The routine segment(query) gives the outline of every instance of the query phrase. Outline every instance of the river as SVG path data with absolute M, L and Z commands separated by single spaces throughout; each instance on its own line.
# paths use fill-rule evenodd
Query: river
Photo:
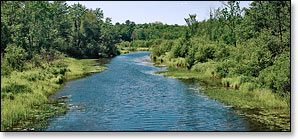
M 178 79 L 165 77 L 161 75 L 155 74 L 155 72 L 165 70 L 165 68 L 155 67 L 150 60 L 149 56 L 150 52 L 137 52 L 120 55 L 114 58 L 107 64 L 108 69 L 102 72 L 80 79 L 67 82 L 63 88 L 51 97 L 55 98 L 72 95 L 68 99 L 67 97 L 66 102 L 72 105 L 66 114 L 53 117 L 45 130 L 48 131 L 248 131 L 253 130 L 251 124 L 241 115 L 237 114 L 235 110 L 227 105 L 207 97 L 198 91 L 193 84 L 187 84 Z

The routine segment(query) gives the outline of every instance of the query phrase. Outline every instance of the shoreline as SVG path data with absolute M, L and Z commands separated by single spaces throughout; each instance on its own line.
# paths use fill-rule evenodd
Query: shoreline
M 265 94 L 265 99 L 258 92 L 244 92 L 240 90 L 230 88 L 226 88 L 221 85 L 221 79 L 218 79 L 207 76 L 202 75 L 199 73 L 194 71 L 190 71 L 179 67 L 171 67 L 166 63 L 151 62 L 156 66 L 162 65 L 167 67 L 168 71 L 161 71 L 156 73 L 168 77 L 173 77 L 178 79 L 187 80 L 191 80 L 200 86 L 201 86 L 205 89 L 197 93 L 202 93 L 212 99 L 219 100 L 220 102 L 232 105 L 233 108 L 240 110 L 243 115 L 250 120 L 257 123 L 261 123 L 268 131 L 291 131 L 290 115 L 287 111 L 287 108 L 280 108 L 272 109 L 270 104 L 265 103 L 267 98 L 271 99 L 277 102 L 282 101 L 280 98 L 269 92 Z M 67 109 L 66 103 L 64 103 L 62 98 L 58 98 L 56 102 L 50 102 L 49 97 L 63 87 L 65 82 L 82 78 L 86 77 L 90 75 L 104 71 L 108 67 L 101 65 L 97 65 L 96 60 L 92 59 L 82 59 L 80 60 L 72 58 L 66 58 L 66 62 L 70 69 L 63 77 L 63 83 L 59 84 L 58 88 L 54 88 L 54 91 L 47 93 L 51 94 L 47 97 L 47 102 L 46 102 L 39 106 L 43 107 L 37 112 L 43 113 L 41 120 L 37 120 L 37 126 L 33 123 L 31 123 L 25 120 L 19 124 L 16 128 L 8 131 L 36 131 L 36 129 L 40 130 L 47 125 L 47 121 L 50 120 L 50 117 L 66 113 Z M 249 98 L 252 94 L 253 93 L 254 97 L 253 98 Z M 2 129 L 2 123 L 1 126 L 1 131 L 6 131 Z M 1 105 L 1 110 L 3 108 Z
M 13 95 L 14 99 L 1 98 L 1 131 L 42 131 L 47 125 L 51 117 L 58 115 L 65 114 L 68 109 L 68 105 L 64 101 L 64 97 L 53 100 L 49 98 L 65 85 L 65 82 L 82 78 L 89 76 L 93 74 L 101 72 L 108 68 L 97 60 L 101 59 L 77 59 L 68 57 L 51 62 L 51 64 L 56 63 L 60 64 L 61 60 L 63 64 L 67 65 L 67 70 L 60 68 L 54 69 L 52 66 L 46 65 L 49 69 L 54 71 L 58 69 L 58 73 L 53 74 L 41 68 L 35 68 L 27 71 L 21 72 L 17 72 L 13 73 L 12 77 L 1 77 L 1 81 L 5 82 L 1 84 L 1 90 L 13 83 L 9 81 L 12 78 L 20 78 L 20 80 L 15 81 L 14 84 L 20 84 L 29 88 L 31 93 L 24 93 Z M 37 74 L 46 74 L 43 76 L 50 77 L 41 80 L 39 79 L 29 80 L 26 78 L 32 78 L 32 76 Z M 29 97 L 28 100 L 24 100 L 24 96 Z
M 288 114 L 288 107 L 282 108 L 272 108 L 271 105 L 266 99 L 271 99 L 270 101 L 276 102 L 285 101 L 281 98 L 269 92 L 263 95 L 258 92 L 263 90 L 257 90 L 254 92 L 248 92 L 242 91 L 238 89 L 228 88 L 221 85 L 221 79 L 217 79 L 212 77 L 202 76 L 197 72 L 189 71 L 185 69 L 169 67 L 168 65 L 167 70 L 168 71 L 161 71 L 156 74 L 160 74 L 166 77 L 172 77 L 181 80 L 191 80 L 199 86 L 204 87 L 197 93 L 201 93 L 212 99 L 231 105 L 236 109 L 241 111 L 244 116 L 253 122 L 261 124 L 266 128 L 265 131 L 291 131 L 290 112 Z M 168 64 L 162 63 L 153 63 L 157 65 L 160 64 L 166 65 Z

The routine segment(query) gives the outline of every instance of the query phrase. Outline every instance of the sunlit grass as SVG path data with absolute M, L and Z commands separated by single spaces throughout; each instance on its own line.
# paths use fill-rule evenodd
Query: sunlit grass
M 21 124 L 28 127 L 28 124 L 24 124 L 24 122 L 29 122 L 26 120 L 36 118 L 36 114 L 35 116 L 34 113 L 46 113 L 49 109 L 50 106 L 47 105 L 49 96 L 56 92 L 63 84 L 58 80 L 70 80 L 74 79 L 88 75 L 92 72 L 99 72 L 104 70 L 108 67 L 103 66 L 99 66 L 95 60 L 91 59 L 82 59 L 80 60 L 72 58 L 64 58 L 66 59 L 53 61 L 52 64 L 44 63 L 42 67 L 35 68 L 21 72 L 13 71 L 10 76 L 1 76 L 1 129 L 2 131 L 11 129 L 18 124 Z M 31 91 L 17 93 L 12 90 L 16 90 L 10 87 L 12 86 L 30 88 Z M 60 71 L 64 68 L 59 68 L 60 62 L 66 64 L 68 69 L 64 76 Z M 7 93 L 2 90 L 10 91 Z M 56 114 L 48 112 L 47 114 Z M 43 106 L 41 107 L 35 107 L 37 106 Z
M 66 61 L 65 62 L 68 66 L 69 70 L 70 71 L 66 72 L 65 77 L 67 80 L 70 80 L 82 77 L 88 75 L 92 72 L 100 72 L 108 68 L 104 66 L 102 66 L 96 65 L 96 63 L 95 59 L 80 59 L 80 60 L 73 58 L 68 58 L 64 60 Z
M 242 109 L 246 116 L 264 124 L 269 128 L 278 128 L 281 130 L 290 130 L 290 107 L 285 99 L 281 98 L 277 95 L 272 93 L 270 90 L 262 89 L 256 89 L 253 91 L 244 91 L 222 88 L 211 88 L 203 91 L 203 93 L 209 97 L 231 105 L 238 108 Z M 248 112 L 244 109 L 248 109 L 253 110 Z
M 120 54 L 124 54 L 133 52 L 138 51 L 149 51 L 149 48 L 147 47 L 129 47 L 117 46 L 117 47 L 120 52 Z
M 210 98 L 215 99 L 220 101 L 231 105 L 242 110 L 245 115 L 246 116 L 258 122 L 262 123 L 273 130 L 279 130 L 290 131 L 290 108 L 289 97 L 282 97 L 274 93 L 269 89 L 262 88 L 258 88 L 256 84 L 250 82 L 246 82 L 242 83 L 241 80 L 242 76 L 230 78 L 225 78 L 221 79 L 217 78 L 209 70 L 214 70 L 214 64 L 206 62 L 205 65 L 198 65 L 193 68 L 194 69 L 188 70 L 186 68 L 174 66 L 176 65 L 170 62 L 175 60 L 169 60 L 158 57 L 155 63 L 158 65 L 163 64 L 169 66 L 168 71 L 161 71 L 156 73 L 161 74 L 167 77 L 172 77 L 180 79 L 195 79 L 200 86 L 206 86 L 202 92 Z M 164 59 L 161 64 L 160 59 Z M 249 111 L 246 110 L 249 109 Z

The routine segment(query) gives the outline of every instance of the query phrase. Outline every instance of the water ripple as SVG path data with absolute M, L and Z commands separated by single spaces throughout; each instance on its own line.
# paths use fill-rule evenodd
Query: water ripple
M 109 64 L 105 64 L 110 68 L 104 72 L 95 74 L 86 78 L 67 82 L 65 87 L 58 92 L 53 97 L 72 95 L 66 102 L 72 104 L 71 109 L 64 115 L 55 117 L 46 130 L 51 131 L 243 131 L 250 130 L 249 124 L 242 116 L 237 114 L 233 109 L 227 105 L 214 100 L 210 99 L 199 92 L 199 88 L 191 84 L 186 84 L 176 79 L 156 75 L 155 72 L 165 70 L 162 68 L 154 67 L 150 60 L 149 56 L 150 52 L 138 52 L 118 56 L 112 59 Z

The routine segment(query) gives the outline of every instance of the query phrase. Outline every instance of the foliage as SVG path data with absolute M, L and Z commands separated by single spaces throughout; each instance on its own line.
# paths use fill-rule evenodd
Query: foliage
M 20 85 L 15 82 L 14 83 L 10 83 L 9 85 L 2 88 L 1 89 L 1 99 L 7 98 L 12 99 L 14 99 L 14 95 L 20 93 L 31 93 L 32 91 L 32 89 L 25 85 Z
M 183 26 L 175 25 L 171 25 L 163 24 L 159 22 L 155 22 L 157 23 L 152 23 L 146 24 L 148 23 L 142 24 L 138 24 L 134 26 L 134 29 L 132 33 L 131 34 L 131 39 L 134 40 L 152 40 L 161 39 L 170 40 L 177 39 L 183 36 L 184 33 L 185 35 L 185 27 Z
M 252 2 L 250 8 L 240 9 L 238 1 L 231 1 L 227 2 L 223 2 L 224 8 L 210 9 L 210 19 L 198 22 L 195 15 L 189 15 L 189 18 L 185 18 L 187 26 L 185 34 L 180 38 L 172 41 L 175 42 L 168 45 L 166 40 L 160 45 L 152 48 L 151 58 L 156 59 L 162 59 L 162 61 L 169 61 L 168 66 L 173 66 L 173 61 L 177 61 L 183 59 L 185 60 L 185 66 L 190 70 L 212 77 L 221 78 L 224 85 L 235 88 L 241 88 L 247 91 L 253 89 L 252 85 L 259 87 L 270 89 L 279 95 L 287 97 L 290 93 L 290 43 L 289 39 L 290 25 L 290 3 L 285 1 L 279 2 L 263 2 L 265 1 Z
M 26 124 L 33 122 L 29 119 L 38 119 L 40 122 L 46 118 L 46 117 L 41 118 L 39 113 L 37 116 L 36 112 L 40 113 L 44 111 L 49 111 L 49 96 L 59 89 L 62 85 L 65 80 L 70 80 L 88 75 L 90 75 L 90 72 L 98 72 L 102 71 L 107 68 L 103 66 L 96 66 L 96 60 L 86 59 L 80 60 L 72 58 L 66 58 L 52 61 L 48 63 L 43 60 L 40 62 L 42 66 L 32 68 L 31 70 L 27 70 L 22 72 L 18 71 L 14 71 L 10 76 L 1 76 L 1 131 L 5 131 L 10 128 L 15 126 L 19 123 L 24 126 L 23 124 L 28 125 Z M 41 106 L 47 106 L 44 108 Z
M 265 68 L 267 69 L 262 70 L 259 77 L 258 78 L 260 84 L 264 87 L 270 88 L 277 92 L 279 95 L 284 96 L 289 95 L 291 89 L 291 85 L 290 78 L 291 80 L 290 73 L 290 56 L 289 52 L 284 52 L 286 53 L 282 53 L 277 59 L 272 66 Z
M 88 58 L 108 57 L 117 55 L 115 44 L 120 39 L 120 35 L 115 35 L 115 26 L 110 27 L 105 25 L 106 23 L 102 20 L 103 16 L 103 11 L 98 8 L 94 10 L 88 9 L 84 6 L 80 4 L 76 4 L 69 6 L 65 2 L 59 1 L 50 2 L 44 1 L 40 2 L 36 1 L 29 2 L 25 1 L 3 1 L 1 4 L 1 54 L 6 53 L 3 51 L 9 45 L 7 44 L 15 45 L 23 48 L 28 55 L 25 60 L 30 60 L 43 49 L 47 51 L 57 50 L 70 56 L 81 58 Z M 97 54 L 101 52 L 101 55 Z
M 5 50 L 6 54 L 5 55 L 5 59 L 9 65 L 10 67 L 11 65 L 12 69 L 22 71 L 25 63 L 25 61 L 24 61 L 27 55 L 27 54 L 23 48 L 15 45 L 16 44 L 9 44 Z
M 192 66 L 191 70 L 194 71 L 198 72 L 198 73 L 206 75 L 210 77 L 214 77 L 216 72 L 216 67 L 218 63 L 216 62 L 215 62 L 211 61 L 213 62 L 198 63 L 193 66 Z
M 3 75 L 3 77 L 5 76 L 9 76 L 13 70 L 10 65 L 11 64 L 7 63 L 7 61 L 3 58 L 1 58 L 1 78 Z
M 245 101 L 232 100 L 232 103 L 250 106 L 254 104 L 246 104 L 250 99 L 257 103 L 265 103 L 266 107 L 272 107 L 275 102 L 282 108 L 286 107 L 284 103 L 279 102 L 277 98 L 289 99 L 291 89 L 290 74 L 290 49 L 291 3 L 287 1 L 252 1 L 250 7 L 241 9 L 239 1 L 223 2 L 223 8 L 210 9 L 209 19 L 197 22 L 196 15 L 189 14 L 189 18 L 185 18 L 186 26 L 164 24 L 160 22 L 140 24 L 136 24 L 128 19 L 123 23 L 111 24 L 111 18 L 105 17 L 100 7 L 93 10 L 79 4 L 68 5 L 62 1 L 49 2 L 45 1 L 1 1 L 1 82 L 5 81 L 5 85 L 1 85 L 1 99 L 3 94 L 4 101 L 0 108 L 6 113 L 2 115 L 6 119 L 0 124 L 10 125 L 14 122 L 25 117 L 32 110 L 25 109 L 35 104 L 40 104 L 47 101 L 47 92 L 36 85 L 37 91 L 32 86 L 32 92 L 26 90 L 30 83 L 42 82 L 43 87 L 53 90 L 62 84 L 65 78 L 74 78 L 86 75 L 92 69 L 86 61 L 69 58 L 62 62 L 53 62 L 63 59 L 66 55 L 78 58 L 89 58 L 112 57 L 121 53 L 139 50 L 151 50 L 152 52 L 150 56 L 154 62 L 166 64 L 172 68 L 182 69 L 184 72 L 175 72 L 174 75 L 185 78 L 197 78 L 204 77 L 218 79 L 224 86 L 239 89 L 240 93 L 230 93 L 225 90 L 223 94 L 213 93 L 224 98 L 242 97 Z M 29 97 L 31 102 L 27 103 L 23 106 L 24 96 Z M 103 71 L 104 67 L 97 67 L 96 71 Z M 13 83 L 7 83 L 12 79 L 17 81 Z M 12 108 L 13 110 L 2 109 L 2 107 Z M 257 99 L 264 92 L 269 92 Z M 272 99 L 268 102 L 257 102 Z M 33 71 L 38 68 L 38 72 Z

